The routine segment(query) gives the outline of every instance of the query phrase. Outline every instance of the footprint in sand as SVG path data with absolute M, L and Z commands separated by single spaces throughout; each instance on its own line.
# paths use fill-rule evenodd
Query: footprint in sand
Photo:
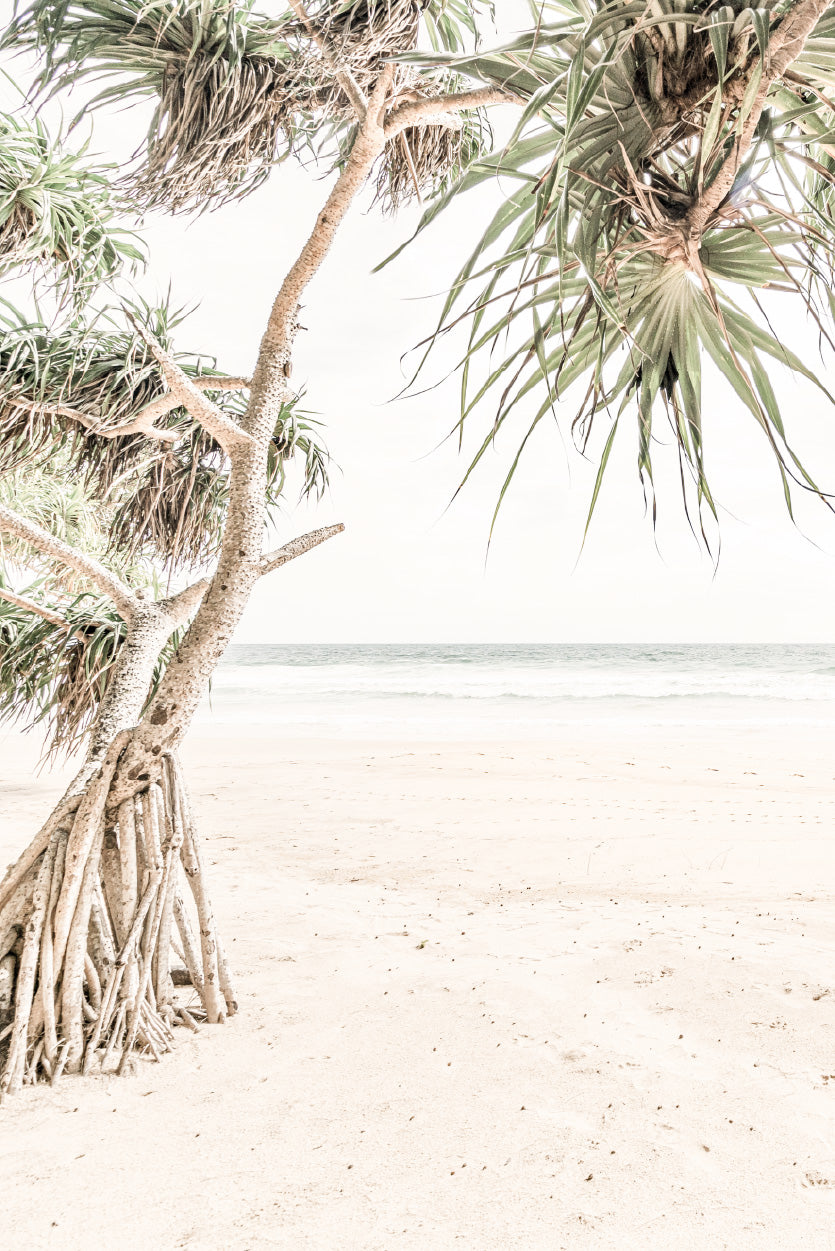
M 835 1188 L 835 1177 L 827 1177 L 815 1171 L 805 1173 L 805 1178 L 803 1184 L 807 1186 L 824 1187 Z
M 653 983 L 664 977 L 670 976 L 674 973 L 673 969 L 667 966 L 663 966 L 659 971 L 642 971 L 636 974 L 633 982 L 637 985 L 645 985 Z

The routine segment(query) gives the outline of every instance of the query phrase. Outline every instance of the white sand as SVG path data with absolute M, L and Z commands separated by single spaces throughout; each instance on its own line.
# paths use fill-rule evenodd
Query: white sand
M 228 1026 L 181 1038 L 175 1055 L 129 1079 L 66 1079 L 55 1089 L 27 1090 L 0 1111 L 0 1247 L 283 1248 L 444 1251 L 724 1248 L 763 1251 L 835 1249 L 835 785 L 831 745 L 821 736 L 731 733 L 713 734 L 480 746 L 251 741 L 204 735 L 190 741 L 185 758 L 207 838 L 216 908 L 237 971 L 242 1011 Z M 0 865 L 15 857 L 58 791 L 58 779 L 32 779 L 33 743 L 0 737 Z

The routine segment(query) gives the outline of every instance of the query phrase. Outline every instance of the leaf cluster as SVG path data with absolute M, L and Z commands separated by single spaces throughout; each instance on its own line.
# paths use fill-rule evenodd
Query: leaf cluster
M 172 334 L 183 314 L 166 304 L 155 307 L 138 303 L 105 309 L 88 321 L 77 317 L 56 330 L 7 306 L 0 343 L 0 477 L 25 465 L 34 470 L 58 460 L 66 477 L 109 511 L 110 555 L 117 561 L 151 560 L 167 571 L 204 564 L 218 551 L 229 490 L 229 465 L 218 444 L 180 407 L 174 409 L 158 424 L 180 436 L 173 445 L 153 442 L 140 433 L 105 438 L 57 410 L 65 407 L 95 417 L 102 428 L 118 425 L 166 391 L 158 366 L 135 323 L 143 324 L 191 377 L 217 372 L 213 359 L 175 350 Z M 276 507 L 284 489 L 288 462 L 299 455 L 303 462 L 302 495 L 321 495 L 327 484 L 328 458 L 315 423 L 306 419 L 292 406 L 281 408 L 270 452 L 267 491 L 268 506 Z M 239 418 L 246 403 L 242 391 L 208 391 L 208 396 L 231 416 Z M 21 398 L 33 403 L 21 407 Z
M 476 15 L 489 7 L 480 0 L 330 0 L 309 6 L 310 22 L 302 24 L 291 11 L 276 19 L 255 11 L 252 0 L 235 5 L 222 0 L 34 0 L 10 26 L 5 43 L 17 49 L 33 49 L 44 57 L 39 89 L 48 96 L 87 80 L 102 84 L 88 107 L 151 99 L 155 107 L 147 138 L 126 186 L 143 207 L 163 207 L 174 212 L 201 210 L 247 194 L 262 184 L 275 164 L 293 153 L 329 151 L 335 160 L 356 119 L 339 74 L 351 73 L 360 89 L 370 89 L 387 59 L 415 46 L 422 21 L 433 46 L 454 50 L 476 37 Z M 460 147 L 452 150 L 453 168 L 460 159 Z
M 113 279 L 125 264 L 144 259 L 137 237 L 118 225 L 118 205 L 111 188 L 113 178 L 112 167 L 92 164 L 87 159 L 85 146 L 78 152 L 67 151 L 49 135 L 40 119 L 0 113 L 0 277 L 20 267 L 49 275 L 60 291 L 82 301 L 100 284 Z
M 475 162 L 425 213 L 421 230 L 458 194 L 493 181 L 501 190 L 500 205 L 450 288 L 437 334 L 464 322 L 470 330 L 462 359 L 460 429 L 488 402 L 493 416 L 470 464 L 468 477 L 512 416 L 522 425 L 496 512 L 538 423 L 574 395 L 573 431 L 582 450 L 599 419 L 608 425 L 592 502 L 593 511 L 617 429 L 627 413 L 637 420 L 638 469 L 654 510 L 652 450 L 660 430 L 678 447 L 685 504 L 694 503 L 704 539 L 704 516 L 717 514 L 704 461 L 702 364 L 709 360 L 759 427 L 773 452 L 789 510 L 794 486 L 824 496 L 792 449 L 771 379 L 774 363 L 809 379 L 831 400 L 815 360 L 802 360 L 786 346 L 770 319 L 775 300 L 792 300 L 809 318 L 811 344 L 832 347 L 835 162 L 835 12 L 827 11 L 790 71 L 770 85 L 762 113 L 754 115 L 770 40 L 788 6 L 748 8 L 687 0 L 569 0 L 546 6 L 556 19 L 496 51 L 472 56 L 422 57 L 422 62 L 510 86 L 529 101 L 505 149 Z M 694 239 L 694 215 L 731 168 L 734 177 Z M 750 117 L 757 123 L 744 159 L 736 159 Z
M 455 184 L 472 163 L 489 152 L 493 145 L 493 132 L 485 110 L 470 110 L 444 120 L 446 124 L 408 127 L 388 142 L 376 169 L 376 200 L 388 211 L 394 213 L 414 199 L 431 198 Z M 445 95 L 464 89 L 466 81 L 461 76 L 441 72 L 430 82 L 422 83 L 422 95 L 428 98 Z
M 105 692 L 119 651 L 125 642 L 126 627 L 109 602 L 86 591 L 61 606 L 69 628 L 62 627 L 0 599 L 0 721 L 22 722 L 28 730 L 39 726 L 46 731 L 47 759 L 72 749 L 89 728 Z M 173 634 L 159 656 L 148 696 L 150 700 L 172 655 L 176 652 L 182 631 Z M 37 582 L 25 591 L 30 597 L 39 598 L 44 590 L 51 599 L 50 589 Z M 0 587 L 6 585 L 0 573 Z

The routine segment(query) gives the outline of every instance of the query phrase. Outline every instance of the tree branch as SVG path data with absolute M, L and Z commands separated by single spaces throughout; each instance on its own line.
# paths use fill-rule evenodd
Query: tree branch
M 251 378 L 241 376 L 207 375 L 195 375 L 191 380 L 199 390 L 230 391 L 250 389 Z
M 2 401 L 37 414 L 63 417 L 77 422 L 97 437 L 112 439 L 141 433 L 160 442 L 175 443 L 182 437 L 183 431 L 160 429 L 154 423 L 178 407 L 186 406 L 182 397 L 169 391 L 151 401 L 129 420 L 114 426 L 101 425 L 100 420 L 71 407 L 59 404 L 45 404 L 35 400 L 17 396 L 2 397 Z M 250 382 L 248 378 L 205 375 L 200 375 L 190 380 L 199 392 L 211 390 L 222 392 L 248 389 Z
M 191 614 L 200 604 L 212 579 L 204 578 L 186 588 L 175 595 L 164 600 L 158 601 L 159 607 L 170 615 L 179 625 L 186 621 Z
M 689 210 L 686 220 L 691 237 L 696 246 L 711 217 L 730 193 L 741 163 L 750 147 L 771 87 L 801 53 L 806 42 L 820 19 L 831 4 L 833 0 L 801 0 L 786 14 L 770 36 L 765 55 L 765 67 L 760 85 L 741 133 L 719 170 L 716 177 Z M 758 62 L 755 62 L 745 79 L 739 83 L 743 94 L 738 97 L 740 102 Z
M 132 619 L 138 602 L 131 589 L 98 561 L 68 544 L 39 525 L 27 519 L 0 503 L 0 535 L 4 532 L 24 541 L 43 555 L 88 579 L 96 588 L 111 599 L 120 615 L 126 622 Z
M 170 389 L 170 393 L 215 440 L 228 455 L 237 448 L 251 441 L 251 436 L 219 408 L 206 398 L 195 383 L 138 321 L 131 319 L 137 331 L 156 359 Z
M 167 394 L 151 402 L 129 421 L 115 426 L 102 426 L 99 420 L 80 411 L 63 405 L 49 405 L 21 397 L 3 397 L 4 402 L 37 414 L 63 417 L 77 422 L 90 432 L 98 437 L 109 439 L 140 433 L 162 442 L 175 443 L 181 436 L 181 432 L 159 429 L 152 425 L 155 419 L 166 414 L 182 402 Z
M 260 575 L 263 576 L 274 571 L 295 558 L 304 554 L 339 533 L 345 530 L 343 522 L 333 525 L 321 528 L 294 539 L 280 548 L 263 556 L 261 562 Z
M 52 624 L 64 628 L 69 632 L 75 632 L 70 622 L 59 614 L 32 600 L 27 597 L 18 595 L 4 587 L 0 587 L 0 598 L 13 605 L 40 617 Z
M 423 125 L 442 124 L 443 120 L 438 114 L 454 114 L 462 111 L 504 103 L 517 105 L 525 102 L 520 97 L 503 89 L 494 87 L 484 87 L 477 89 L 403 103 L 391 110 L 385 124 L 385 137 L 390 139 L 406 128 Z
M 360 120 L 364 119 L 369 101 L 349 70 L 338 69 L 336 56 L 321 33 L 315 27 L 310 19 L 302 0 L 288 0 L 290 6 L 314 43 L 318 46 L 324 58 L 333 71 L 337 81 L 345 93 Z

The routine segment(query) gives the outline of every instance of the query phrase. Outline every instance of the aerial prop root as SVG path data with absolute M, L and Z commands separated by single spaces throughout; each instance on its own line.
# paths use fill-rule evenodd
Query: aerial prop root
M 175 1025 L 197 1030 L 197 1022 L 221 1023 L 237 1009 L 228 966 L 216 929 L 207 888 L 204 861 L 179 763 L 174 754 L 163 755 L 158 779 L 114 809 L 108 809 L 108 794 L 129 733 L 116 738 L 75 808 L 68 804 L 37 838 L 37 856 L 23 856 L 0 884 L 0 1098 L 38 1080 L 56 1081 L 63 1072 L 131 1072 L 136 1056 L 147 1055 L 158 1061 L 170 1049 Z

